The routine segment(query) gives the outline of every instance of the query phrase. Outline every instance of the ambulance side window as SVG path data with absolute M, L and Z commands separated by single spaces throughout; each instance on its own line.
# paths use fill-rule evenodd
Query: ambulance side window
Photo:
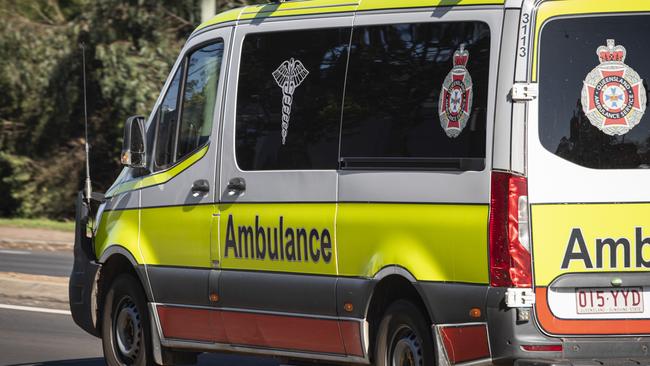
M 490 30 L 487 24 L 480 22 L 462 22 L 444 23 L 428 23 L 364 26 L 354 27 L 344 105 L 341 144 L 342 168 L 413 169 L 444 169 L 448 161 L 471 162 L 468 167 L 449 165 L 453 169 L 471 170 L 483 170 L 486 151 L 486 117 L 490 52 Z
M 223 53 L 223 42 L 219 41 L 201 48 L 193 52 L 188 59 L 188 67 L 183 94 L 183 100 L 177 151 L 176 155 L 179 160 L 207 142 L 211 132 L 215 107 L 217 89 L 220 76 L 220 69 Z
M 181 73 L 184 68 L 182 64 L 177 71 L 158 110 L 155 148 L 154 165 L 154 170 L 161 170 L 166 168 L 173 163 L 173 152 L 175 141 L 175 136 L 178 117 L 178 97 L 181 80 Z
M 223 53 L 223 41 L 219 40 L 191 52 L 184 62 L 178 69 L 158 111 L 158 122 L 156 134 L 154 165 L 154 171 L 166 169 L 176 162 L 184 158 L 208 141 L 212 127 Z
M 236 123 L 236 157 L 238 166 L 243 170 L 277 170 L 336 169 L 337 165 L 341 104 L 350 32 L 350 28 L 335 28 L 248 34 L 243 42 L 238 87 Z

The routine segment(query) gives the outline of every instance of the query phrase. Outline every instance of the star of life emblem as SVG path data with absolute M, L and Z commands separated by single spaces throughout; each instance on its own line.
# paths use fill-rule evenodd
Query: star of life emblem
M 623 46 L 615 44 L 615 40 L 608 38 L 606 46 L 600 46 L 597 51 L 600 62 L 585 78 L 581 96 L 582 108 L 590 123 L 608 135 L 624 135 L 639 123 L 645 112 L 647 99 L 646 92 L 643 82 L 638 73 L 624 63 L 626 56 L 626 50 Z
M 277 84 L 282 90 L 283 95 L 282 102 L 282 122 L 281 127 L 282 145 L 285 145 L 287 136 L 293 99 L 293 95 L 296 89 L 305 79 L 309 73 L 301 61 L 292 58 L 283 62 L 272 74 Z
M 469 52 L 465 49 L 465 45 L 461 44 L 460 48 L 453 54 L 453 67 L 444 80 L 443 83 L 438 106 L 438 112 L 441 125 L 448 137 L 453 138 L 458 137 L 466 125 L 469 118 L 473 100 L 472 79 L 466 67 L 469 57 Z

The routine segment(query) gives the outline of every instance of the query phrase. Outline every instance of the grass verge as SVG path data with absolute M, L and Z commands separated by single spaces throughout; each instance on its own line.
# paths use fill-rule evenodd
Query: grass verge
M 31 228 L 44 229 L 48 229 L 69 232 L 74 231 L 75 223 L 72 221 L 58 221 L 47 219 L 33 219 L 11 218 L 0 218 L 0 226 L 5 227 Z

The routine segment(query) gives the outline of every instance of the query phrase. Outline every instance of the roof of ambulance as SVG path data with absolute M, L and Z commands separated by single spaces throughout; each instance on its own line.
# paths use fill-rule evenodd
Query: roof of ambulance
M 503 5 L 506 0 L 306 0 L 302 1 L 292 1 L 280 3 L 272 3 L 242 7 L 217 14 L 214 18 L 200 25 L 197 30 L 210 26 L 232 21 L 258 18 L 333 13 L 375 10 L 403 8 L 411 8 L 445 6 L 495 5 Z

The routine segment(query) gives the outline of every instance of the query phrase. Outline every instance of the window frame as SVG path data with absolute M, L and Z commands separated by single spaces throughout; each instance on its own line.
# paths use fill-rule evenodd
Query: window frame
M 600 18 L 639 17 L 643 16 L 650 18 L 650 12 L 635 12 L 631 13 L 605 13 L 591 14 L 587 13 L 552 16 L 545 20 L 541 26 L 536 41 L 536 58 L 535 62 L 537 82 L 541 88 L 542 80 L 540 76 L 543 72 L 542 68 L 543 60 L 542 56 L 546 55 L 543 51 L 543 41 L 546 29 L 549 24 L 553 24 L 557 22 Z M 626 167 L 595 167 L 587 165 L 580 161 L 575 161 L 560 155 L 550 147 L 543 136 L 545 131 L 550 130 L 542 121 L 541 114 L 542 108 L 540 108 L 542 100 L 536 97 L 537 109 L 537 114 L 531 117 L 535 118 L 536 124 L 536 137 L 535 145 L 539 145 L 548 152 L 569 163 L 581 168 L 599 171 L 622 172 L 624 171 L 647 170 L 638 166 L 634 168 Z M 598 66 L 598 58 L 596 51 L 598 46 L 594 46 L 592 56 L 593 65 L 584 65 L 586 69 Z M 627 66 L 639 73 L 639 68 L 626 62 Z M 646 89 L 648 96 L 647 106 L 650 107 L 650 89 Z M 647 85 L 647 79 L 640 75 L 643 83 Z M 646 110 L 643 118 L 650 118 L 647 116 L 650 110 Z M 588 74 L 578 77 L 583 80 Z M 618 46 L 620 39 L 615 39 Z M 632 128 L 638 128 L 642 126 L 637 125 Z M 605 45 L 604 38 L 601 46 Z M 600 130 L 599 133 L 606 134 Z M 645 121 L 641 120 L 639 124 Z
M 245 170 L 239 164 L 236 146 L 237 116 L 237 106 L 238 98 L 234 100 L 235 105 L 234 132 L 233 160 L 237 169 L 243 172 L 268 172 L 297 171 L 328 171 L 332 170 L 341 171 L 441 171 L 461 172 L 470 171 L 485 171 L 491 160 L 491 146 L 492 138 L 490 129 L 494 127 L 492 121 L 496 112 L 489 113 L 494 101 L 488 84 L 488 91 L 486 95 L 485 116 L 485 137 L 484 156 L 480 158 L 459 157 L 455 158 L 444 158 L 436 157 L 430 158 L 408 157 L 387 158 L 365 157 L 345 157 L 341 155 L 342 129 L 344 117 L 343 112 L 339 122 L 339 128 L 338 139 L 339 149 L 337 157 L 337 169 L 280 169 L 258 170 Z M 366 24 L 353 24 L 351 32 L 351 42 L 356 27 L 378 26 L 385 25 L 443 23 L 455 22 L 456 23 L 467 22 L 482 23 L 489 29 L 490 37 L 489 63 L 488 68 L 492 71 L 493 59 L 496 51 L 497 59 L 499 48 L 493 50 L 495 43 L 493 38 L 500 40 L 501 36 L 494 28 L 490 22 L 478 17 L 472 17 L 465 19 L 445 20 L 441 19 L 433 20 L 419 20 L 396 22 L 382 22 Z M 247 35 L 287 31 L 293 30 L 288 28 L 284 29 L 267 31 L 262 30 L 246 32 L 240 43 L 237 62 L 239 71 L 241 70 L 241 65 L 243 46 Z M 348 78 L 349 62 L 348 58 L 346 67 L 341 105 L 344 109 L 344 104 Z M 488 83 L 495 79 L 496 75 L 488 75 Z M 235 78 L 238 90 L 239 86 L 239 72 Z M 314 27 L 313 29 L 341 28 L 333 27 Z M 351 53 L 348 45 L 348 57 Z
M 234 142 L 233 149 L 233 158 L 236 168 L 243 172 L 301 172 L 324 171 L 336 171 L 340 170 L 340 141 L 341 137 L 340 130 L 341 119 L 340 118 L 336 126 L 339 130 L 336 142 L 339 147 L 334 163 L 336 168 L 327 169 L 321 168 L 280 169 L 253 169 L 249 170 L 245 169 L 239 164 L 239 160 L 237 152 L 237 136 L 238 122 L 237 117 L 239 97 L 240 78 L 244 45 L 248 36 L 253 35 L 261 35 L 274 33 L 307 31 L 318 30 L 326 30 L 350 28 L 350 37 L 352 36 L 353 28 L 353 24 L 349 26 L 326 26 L 319 26 L 311 28 L 305 28 L 295 29 L 287 27 L 278 29 L 264 30 L 247 31 L 242 38 L 238 46 L 239 50 L 237 57 L 238 72 L 235 76 L 236 91 L 233 103 L 234 108 L 233 135 Z M 343 81 L 341 86 L 342 90 L 340 103 L 342 112 L 343 105 L 342 105 L 345 95 L 345 83 L 346 83 L 349 60 L 348 58 L 346 64 Z M 349 58 L 349 42 L 348 44 L 348 56 Z M 328 18 L 319 18 L 323 20 Z
M 177 157 L 179 134 L 180 136 L 180 124 L 183 112 L 183 104 L 187 74 L 189 70 L 189 59 L 194 52 L 207 46 L 219 43 L 223 44 L 224 46 L 220 68 L 220 83 L 222 77 L 227 77 L 223 69 L 226 40 L 220 36 L 197 44 L 186 50 L 179 59 L 180 65 L 173 69 L 173 73 L 170 73 L 170 83 L 161 95 L 160 103 L 156 106 L 154 116 L 155 120 L 151 122 L 155 123 L 154 136 L 154 140 L 152 143 L 150 170 L 152 174 L 163 172 L 172 168 L 209 144 L 212 140 L 212 132 L 205 142 L 181 157 Z M 169 91 L 176 73 L 181 72 L 179 91 L 177 98 L 177 120 L 174 133 L 174 144 L 172 152 L 173 161 L 167 166 L 161 169 L 157 169 L 156 156 L 156 150 L 158 139 L 158 131 L 160 123 L 160 109 L 163 101 Z M 214 119 L 212 123 L 214 128 Z
M 426 203 L 485 204 L 489 203 L 491 171 L 494 165 L 497 115 L 503 112 L 506 101 L 500 98 L 503 80 L 511 86 L 512 76 L 508 77 L 507 73 L 513 72 L 512 64 L 501 59 L 502 52 L 508 52 L 511 46 L 502 44 L 503 32 L 509 29 L 504 22 L 505 16 L 502 6 L 485 5 L 457 8 L 444 11 L 440 8 L 429 7 L 407 12 L 398 10 L 379 13 L 358 13 L 355 19 L 355 27 L 412 23 L 461 22 L 482 22 L 487 24 L 490 31 L 489 75 L 488 79 L 485 144 L 486 148 L 485 165 L 482 170 L 425 170 L 401 169 L 397 170 L 379 169 L 366 170 L 362 169 L 349 169 L 339 170 L 338 191 L 338 202 L 359 202 Z M 503 135 L 506 131 L 500 130 L 499 134 Z M 508 144 L 511 137 L 507 134 Z
M 345 122 L 345 113 L 342 114 L 339 138 L 339 170 L 386 171 L 483 171 L 486 167 L 489 147 L 488 140 L 488 131 L 490 116 L 488 112 L 490 101 L 489 84 L 485 97 L 486 101 L 485 110 L 485 129 L 484 133 L 485 143 L 482 157 L 385 157 L 369 156 L 365 157 L 357 156 L 346 156 L 342 155 L 343 135 L 343 126 Z M 352 39 L 354 39 L 354 32 L 359 28 L 382 26 L 448 23 L 480 23 L 486 26 L 489 31 L 490 40 L 488 61 L 491 65 L 492 49 L 492 38 L 496 35 L 489 22 L 481 19 L 468 19 L 466 20 L 442 20 L 432 21 L 418 20 L 403 22 L 382 22 L 366 24 L 354 24 Z M 343 111 L 345 107 L 345 98 L 349 84 L 348 69 L 346 69 L 346 88 L 344 92 Z M 490 82 L 491 78 L 489 74 L 486 81 Z M 450 64 L 448 70 L 451 71 L 453 65 Z
M 531 205 L 541 204 L 598 203 L 616 202 L 627 203 L 650 202 L 650 192 L 647 188 L 648 169 L 595 169 L 573 163 L 549 151 L 542 145 L 539 135 L 539 97 L 527 103 L 526 115 L 527 166 L 529 201 Z M 541 37 L 546 25 L 558 19 L 606 16 L 621 17 L 632 15 L 650 15 L 650 12 L 635 12 L 631 13 L 609 12 L 596 14 L 582 13 L 566 13 L 561 9 L 555 9 L 553 3 L 543 3 L 540 8 L 548 7 L 546 14 L 540 15 L 539 9 L 534 18 L 533 29 L 539 29 L 533 39 L 533 50 L 530 54 L 531 59 L 526 68 L 528 75 L 533 82 L 538 82 L 540 75 Z M 620 181 L 626 182 L 626 189 L 620 189 Z M 594 66 L 598 61 L 594 49 Z M 593 182 L 598 182 L 597 189 L 594 188 Z

